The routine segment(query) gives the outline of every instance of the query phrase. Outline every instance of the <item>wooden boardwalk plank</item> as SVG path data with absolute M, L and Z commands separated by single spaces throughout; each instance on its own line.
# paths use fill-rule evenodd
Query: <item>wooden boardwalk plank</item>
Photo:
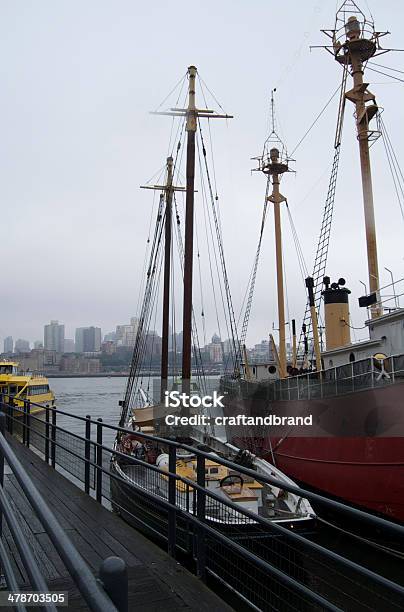
M 138 612 L 183 611 L 212 612 L 226 612 L 232 609 L 208 589 L 203 583 L 173 560 L 162 550 L 124 522 L 121 518 L 103 507 L 43 461 L 40 457 L 14 439 L 8 438 L 20 460 L 25 466 L 36 486 L 58 519 L 62 522 L 68 534 L 96 575 L 102 560 L 111 555 L 121 556 L 127 562 L 129 578 L 129 609 Z M 14 507 L 25 525 L 24 530 L 47 577 L 50 590 L 69 590 L 69 609 L 79 612 L 89 610 L 71 579 L 46 533 L 41 531 L 39 521 L 32 520 L 32 512 L 28 514 L 29 508 L 12 474 L 6 488 L 14 502 Z

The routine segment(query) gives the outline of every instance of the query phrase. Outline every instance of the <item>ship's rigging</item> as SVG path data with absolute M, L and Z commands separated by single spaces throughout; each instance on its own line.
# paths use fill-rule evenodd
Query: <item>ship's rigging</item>
M 230 118 L 227 114 L 217 114 L 207 108 L 205 91 L 200 83 L 206 108 L 198 109 L 195 104 L 196 67 L 188 68 L 188 107 L 185 102 L 178 107 L 186 79 L 181 80 L 171 93 L 179 89 L 175 108 L 164 111 L 158 110 L 170 97 L 166 98 L 154 113 L 173 116 L 164 183 L 161 185 L 161 172 L 157 181 L 144 186 L 160 193 L 152 238 L 148 240 L 148 256 L 143 287 L 143 296 L 138 317 L 138 327 L 128 381 L 122 406 L 120 425 L 124 425 L 136 404 L 150 405 L 163 401 L 165 389 L 180 385 L 185 393 L 191 389 L 191 357 L 188 351 L 192 350 L 192 366 L 199 393 L 207 394 L 207 383 L 200 340 L 199 309 L 205 343 L 206 336 L 204 294 L 208 291 L 212 293 L 217 327 L 219 332 L 228 333 L 226 351 L 221 337 L 222 360 L 230 373 L 238 372 L 241 358 L 235 318 L 224 252 L 216 176 L 212 148 L 210 120 L 214 118 Z M 153 386 L 152 357 L 157 335 L 155 331 L 160 320 L 161 302 L 161 284 L 163 289 L 161 385 L 157 399 Z M 180 311 L 175 297 L 178 292 L 183 293 L 182 366 L 179 371 L 177 361 L 178 337 L 178 315 Z M 187 149 L 186 184 L 181 187 L 181 169 L 183 153 Z M 198 306 L 192 284 L 194 275 L 199 281 L 200 304 Z M 208 119 L 209 135 L 207 140 L 202 125 L 202 118 Z M 201 258 L 208 262 L 208 271 L 204 278 L 202 271 Z M 198 208 L 194 211 L 195 192 L 198 199 Z M 204 288 L 204 282 L 210 283 L 210 289 Z M 162 270 L 165 280 L 161 283 Z M 188 316 L 192 324 L 189 330 Z M 180 197 L 185 194 L 185 201 Z
M 333 55 L 342 67 L 341 83 L 316 117 L 292 151 L 293 155 L 323 114 L 335 96 L 339 91 L 339 101 L 333 149 L 333 160 L 312 273 L 315 310 L 320 323 L 323 280 L 326 271 L 334 210 L 346 103 L 347 99 L 355 103 L 356 107 L 355 116 L 362 159 L 365 214 L 367 229 L 369 272 L 369 291 L 376 294 L 376 304 L 371 310 L 374 316 L 381 312 L 381 300 L 378 273 L 376 245 L 374 234 L 373 207 L 373 198 L 370 181 L 370 168 L 368 158 L 368 150 L 380 135 L 382 138 L 402 217 L 404 221 L 404 184 L 403 175 L 381 114 L 381 109 L 376 105 L 374 96 L 358 74 L 366 67 L 371 70 L 378 71 L 371 66 L 397 71 L 369 60 L 390 50 L 381 47 L 379 39 L 387 33 L 375 31 L 373 19 L 368 19 L 353 0 L 346 0 L 337 12 L 334 30 L 322 30 L 332 41 L 332 45 L 321 46 Z M 266 217 L 266 206 L 264 206 L 257 248 L 246 293 L 247 298 L 240 336 L 241 345 L 245 344 L 251 312 L 256 278 Z M 314 342 L 309 300 L 307 301 L 298 346 L 298 354 L 300 363 L 308 365 L 313 362 Z M 348 33 L 348 39 L 355 45 L 354 37 L 358 35 L 352 30 L 354 23 L 358 23 L 358 34 L 363 48 L 359 52 L 358 66 L 356 66 L 355 54 L 344 40 L 348 26 L 354 34 Z M 290 218 L 291 226 L 300 268 L 304 269 L 297 233 Z M 347 79 L 349 74 L 354 75 L 354 88 L 347 92 Z M 368 125 L 374 116 L 376 123 L 376 129 Z

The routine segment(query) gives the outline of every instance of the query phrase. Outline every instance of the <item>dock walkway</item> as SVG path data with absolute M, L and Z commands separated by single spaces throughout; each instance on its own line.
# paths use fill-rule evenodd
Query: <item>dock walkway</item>
M 161 611 L 177 611 L 226 612 L 232 609 L 211 591 L 199 580 L 158 547 L 128 525 L 118 516 L 107 510 L 47 464 L 33 452 L 8 435 L 7 439 L 30 475 L 35 485 L 95 575 L 102 561 L 112 555 L 120 556 L 127 563 L 129 579 L 129 610 L 146 612 Z M 75 586 L 41 523 L 34 515 L 14 476 L 6 471 L 5 488 L 27 539 L 34 551 L 39 567 L 47 581 L 50 591 L 69 591 L 69 609 L 79 612 L 88 608 Z M 6 526 L 4 532 L 5 542 L 11 551 L 15 566 L 19 573 L 21 587 L 28 587 L 29 583 Z

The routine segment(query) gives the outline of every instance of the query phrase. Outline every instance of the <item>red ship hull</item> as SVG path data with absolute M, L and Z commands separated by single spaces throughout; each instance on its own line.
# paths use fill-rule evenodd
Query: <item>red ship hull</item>
M 404 383 L 396 383 L 389 386 L 323 399 L 265 402 L 265 412 L 282 416 L 313 415 L 313 427 L 306 433 L 302 428 L 268 429 L 263 437 L 257 428 L 247 436 L 241 428 L 230 428 L 231 437 L 234 444 L 240 447 L 248 448 L 271 463 L 274 457 L 277 467 L 294 480 L 363 508 L 383 514 L 394 520 L 404 522 Z M 239 413 L 256 416 L 264 413 L 264 402 L 250 399 L 232 402 L 225 411 L 228 415 Z
M 387 515 L 395 520 L 404 521 L 404 438 L 300 438 L 296 437 L 285 440 L 274 454 L 277 467 L 292 478 L 301 482 L 362 507 Z M 273 460 L 269 452 L 263 457 L 269 461 Z

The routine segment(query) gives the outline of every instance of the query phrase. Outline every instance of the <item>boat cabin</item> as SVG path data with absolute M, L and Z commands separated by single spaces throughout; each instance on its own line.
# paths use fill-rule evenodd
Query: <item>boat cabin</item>
M 0 361 L 0 377 L 3 375 L 13 375 L 18 374 L 18 362 L 4 361 Z

